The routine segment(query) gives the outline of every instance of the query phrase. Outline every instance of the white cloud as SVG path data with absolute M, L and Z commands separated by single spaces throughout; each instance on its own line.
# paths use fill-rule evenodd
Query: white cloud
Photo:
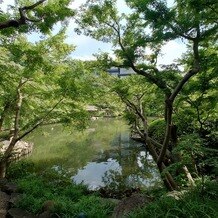
M 101 52 L 99 51 L 112 53 L 111 46 L 111 45 L 106 43 L 100 42 L 96 40 L 86 36 L 81 35 L 77 36 L 73 35 L 76 36 L 72 38 L 72 42 L 76 47 L 76 49 L 74 53 L 73 51 L 72 57 L 81 57 L 83 56 L 87 58 L 90 57 L 92 60 L 93 58 L 93 54 L 95 54 Z M 67 41 L 69 42 L 69 36 Z
M 87 1 L 85 0 L 76 0 L 78 1 L 75 0 L 71 3 L 70 8 L 73 9 L 78 9 L 80 5 L 85 3 Z
M 185 44 L 178 40 L 173 40 L 175 41 L 170 41 L 164 45 L 161 51 L 162 54 L 163 55 L 158 58 L 158 65 L 165 64 L 163 65 L 172 64 L 176 59 L 180 58 L 183 53 L 187 51 Z
M 14 5 L 14 0 L 9 0 L 5 1 L 7 0 L 3 0 L 1 1 L 0 2 L 0 9 L 5 12 L 7 11 L 8 5 Z

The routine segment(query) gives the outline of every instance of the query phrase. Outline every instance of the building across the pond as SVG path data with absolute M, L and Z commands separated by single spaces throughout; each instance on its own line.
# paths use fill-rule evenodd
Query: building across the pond
M 128 76 L 136 73 L 130 68 L 126 69 L 127 68 L 122 68 L 116 67 L 118 68 L 113 67 L 115 68 L 109 68 L 111 69 L 107 70 L 108 73 L 115 76 L 122 77 Z

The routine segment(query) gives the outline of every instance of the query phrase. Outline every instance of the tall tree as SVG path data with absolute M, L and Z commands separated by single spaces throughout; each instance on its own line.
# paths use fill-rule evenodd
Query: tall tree
M 31 43 L 27 41 L 25 37 L 21 36 L 11 39 L 7 39 L 0 45 L 1 55 L 0 63 L 2 72 L 0 76 L 0 89 L 1 97 L 0 106 L 1 128 L 2 132 L 10 132 L 10 143 L 7 149 L 0 159 L 0 177 L 4 177 L 11 153 L 16 143 L 34 130 L 40 125 L 49 122 L 72 122 L 76 128 L 84 128 L 87 121 L 88 115 L 84 107 L 86 99 L 86 97 L 81 86 L 84 82 L 84 71 L 80 62 L 69 60 L 69 54 L 73 51 L 74 47 L 64 43 L 65 37 L 64 30 L 56 35 L 40 41 L 36 43 Z
M 213 0 L 208 0 L 208 2 L 191 0 L 185 1 L 176 1 L 172 6 L 168 6 L 167 2 L 163 0 L 157 1 L 151 0 L 143 1 L 125 0 L 131 10 L 131 13 L 119 15 L 115 0 L 88 1 L 83 6 L 78 13 L 78 19 L 79 28 L 75 30 L 80 34 L 83 33 L 101 41 L 113 43 L 114 51 L 119 61 L 111 63 L 113 65 L 132 68 L 136 73 L 144 76 L 148 82 L 155 85 L 163 92 L 165 96 L 162 100 L 165 105 L 165 117 L 166 127 L 164 140 L 161 146 L 160 152 L 155 152 L 155 144 L 146 131 L 144 139 L 159 168 L 160 172 L 165 171 L 165 162 L 171 139 L 173 130 L 173 122 L 172 118 L 175 100 L 181 92 L 183 88 L 194 76 L 202 73 L 202 67 L 203 61 L 200 51 L 202 49 L 208 49 L 207 42 L 215 42 L 217 39 L 217 31 L 218 27 L 217 20 L 217 2 Z M 175 63 L 161 70 L 157 65 L 157 58 L 160 53 L 161 48 L 167 41 L 181 39 L 190 47 L 191 60 L 190 58 L 185 62 L 188 66 L 187 71 L 181 71 L 176 67 Z M 167 187 L 171 190 L 176 189 L 177 185 L 168 171 L 166 171 L 164 180 Z M 152 54 L 146 54 L 148 47 L 152 52 Z

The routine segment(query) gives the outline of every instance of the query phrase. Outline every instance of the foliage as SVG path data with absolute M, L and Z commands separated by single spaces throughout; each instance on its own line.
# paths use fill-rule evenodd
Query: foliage
M 178 135 L 181 136 L 198 132 L 200 137 L 204 139 L 209 139 L 208 135 L 215 132 L 209 127 L 208 122 L 217 122 L 217 91 L 216 87 L 217 81 L 217 59 L 216 50 L 217 32 L 218 26 L 216 20 L 217 15 L 216 10 L 217 3 L 213 0 L 206 4 L 202 1 L 175 1 L 172 5 L 165 1 L 155 1 L 151 0 L 143 1 L 127 0 L 125 1 L 129 9 L 128 13 L 119 13 L 116 0 L 108 1 L 109 0 L 102 1 L 87 1 L 77 13 L 78 19 L 78 28 L 75 30 L 80 34 L 82 33 L 100 41 L 110 42 L 114 49 L 115 59 L 104 53 L 98 56 L 100 64 L 107 66 L 130 68 L 136 73 L 145 77 L 136 84 L 130 79 L 116 81 L 112 85 L 112 90 L 117 93 L 121 100 L 125 104 L 128 111 L 125 117 L 130 120 L 131 125 L 135 124 L 136 129 L 139 135 L 143 138 L 147 130 L 147 116 L 152 115 L 164 116 L 166 123 L 161 126 L 152 132 L 153 136 L 157 135 L 156 139 L 162 144 L 156 153 L 153 145 L 155 141 L 149 144 L 150 151 L 157 161 L 159 167 L 161 161 L 165 166 L 170 163 L 165 163 L 167 151 L 171 159 L 177 159 L 171 152 L 171 147 L 176 146 L 177 138 L 176 127 L 178 127 Z M 176 60 L 171 64 L 168 65 L 158 66 L 158 57 L 160 57 L 162 47 L 170 41 L 182 39 L 188 48 L 187 51 L 180 60 Z M 148 95 L 138 100 L 137 96 L 144 92 L 143 87 Z M 157 107 L 157 111 L 152 114 L 151 102 Z M 176 186 L 172 179 L 167 178 L 168 181 L 174 189 Z M 146 89 L 145 81 L 149 84 Z M 140 76 L 134 80 L 140 80 Z M 159 171 L 163 171 L 162 166 Z M 133 87 L 129 87 L 131 83 Z M 190 137 L 186 137 L 191 141 Z
M 28 33 L 39 32 L 43 34 L 46 34 L 51 32 L 55 24 L 61 21 L 61 27 L 66 26 L 67 22 L 70 17 L 74 16 L 75 12 L 71 9 L 69 7 L 71 0 L 55 0 L 51 1 L 46 1 L 33 8 L 32 10 L 27 10 L 27 16 L 29 20 L 25 22 L 25 25 L 21 25 L 18 27 L 14 26 L 0 31 L 0 34 L 8 36 L 19 33 Z M 30 6 L 39 1 L 27 0 L 21 0 L 23 1 L 18 1 L 13 5 L 7 5 L 7 11 L 0 11 L 0 24 L 9 20 L 19 20 L 21 15 L 19 13 L 19 9 L 26 6 Z
M 12 180 L 16 180 L 16 179 L 28 176 L 30 173 L 34 173 L 35 169 L 35 167 L 34 163 L 29 161 L 22 160 L 10 165 L 7 172 L 7 178 L 10 178 Z
M 180 139 L 175 149 L 174 148 L 174 152 L 181 152 L 179 153 L 183 156 L 186 163 L 187 164 L 192 162 L 191 160 L 192 158 L 196 159 L 203 155 L 203 151 L 202 144 L 203 142 L 199 136 L 200 135 L 194 134 L 191 134 L 187 135 L 183 135 Z
M 86 214 L 89 217 L 94 217 L 97 213 L 99 216 L 97 217 L 107 217 L 108 214 L 111 214 L 114 204 L 109 201 L 104 200 L 94 194 L 91 195 L 85 186 L 81 185 L 75 185 L 66 174 L 67 173 L 54 170 L 47 170 L 41 174 L 30 173 L 17 175 L 16 178 L 16 183 L 18 184 L 19 190 L 23 193 L 22 197 L 16 206 L 20 208 L 24 209 L 36 214 L 41 212 L 43 203 L 48 200 L 54 202 L 54 208 L 52 212 L 56 213 L 62 217 L 75 217 L 82 213 Z M 14 169 L 20 168 L 21 164 L 10 168 L 8 176 L 9 174 L 10 176 Z M 22 165 L 24 172 L 28 172 L 29 170 L 28 162 L 24 165 Z
M 89 69 L 80 61 L 69 60 L 69 54 L 73 51 L 74 47 L 64 43 L 66 36 L 64 30 L 55 35 L 47 38 L 36 43 L 29 43 L 25 37 L 16 37 L 13 44 L 8 39 L 0 46 L 3 52 L 1 55 L 2 61 L 0 61 L 2 73 L 0 77 L 0 91 L 2 97 L 0 101 L 0 109 L 2 121 L 1 126 L 4 129 L 8 129 L 13 128 L 15 110 L 14 105 L 17 100 L 17 88 L 21 80 L 26 81 L 22 88 L 22 99 L 23 99 L 20 117 L 19 118 L 19 127 L 23 133 L 45 118 L 45 122 L 57 122 L 72 123 L 79 129 L 84 129 L 88 122 L 89 116 L 86 110 L 86 106 L 90 101 L 93 91 L 92 82 L 89 78 L 90 73 Z
M 163 118 L 161 119 L 156 119 L 150 123 L 148 130 L 148 132 L 149 136 L 153 138 L 160 143 L 163 143 L 165 130 L 166 126 L 165 120 Z
M 156 217 L 160 218 L 171 217 L 191 217 L 195 218 L 202 217 L 217 217 L 218 211 L 216 206 L 216 202 L 218 198 L 217 194 L 218 188 L 217 184 L 213 181 L 214 182 L 208 182 L 205 186 L 203 193 L 201 190 L 201 186 L 196 186 L 193 190 L 189 190 L 185 193 L 177 200 L 173 197 L 165 195 L 154 202 L 141 209 L 132 212 L 126 217 Z
M 206 49 L 201 49 L 200 51 L 203 59 L 202 64 L 202 70 L 201 74 L 197 75 L 186 85 L 182 91 L 182 95 L 180 95 L 175 105 L 175 110 L 176 112 L 174 118 L 180 134 L 185 134 L 193 132 L 194 130 L 200 133 L 201 137 L 204 137 L 217 127 L 211 125 L 217 123 L 217 95 L 218 97 L 217 88 L 217 71 L 216 64 L 217 60 L 216 57 L 216 53 L 217 47 L 214 45 L 210 45 L 210 48 Z M 187 56 L 182 58 L 181 62 L 186 64 L 185 67 L 188 67 L 187 64 L 190 60 L 190 54 Z

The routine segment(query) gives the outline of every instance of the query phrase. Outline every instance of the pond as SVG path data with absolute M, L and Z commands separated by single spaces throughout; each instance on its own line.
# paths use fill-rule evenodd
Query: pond
M 102 187 L 111 187 L 115 189 L 120 189 L 128 187 L 134 188 L 139 187 L 148 187 L 160 185 L 160 176 L 152 157 L 147 153 L 145 148 L 141 143 L 133 141 L 129 137 L 129 131 L 128 126 L 123 120 L 113 119 L 104 119 L 93 121 L 90 127 L 86 131 L 80 132 L 69 128 L 66 128 L 61 125 L 49 125 L 41 127 L 28 137 L 29 141 L 34 142 L 34 149 L 32 154 L 29 158 L 36 163 L 38 170 L 42 170 L 46 168 L 53 168 L 58 170 L 62 169 L 66 170 L 71 176 L 72 180 L 76 183 L 84 183 L 92 190 L 98 189 Z

